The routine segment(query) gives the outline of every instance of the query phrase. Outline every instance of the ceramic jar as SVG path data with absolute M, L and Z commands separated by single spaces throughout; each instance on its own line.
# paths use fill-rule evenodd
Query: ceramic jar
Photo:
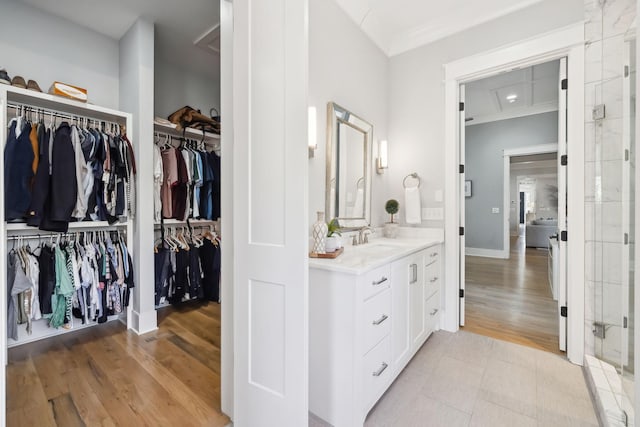
M 313 224 L 312 229 L 313 246 L 312 251 L 313 253 L 322 254 L 326 253 L 326 238 L 328 230 L 328 227 L 324 219 L 324 212 L 318 211 L 317 214 L 317 221 Z

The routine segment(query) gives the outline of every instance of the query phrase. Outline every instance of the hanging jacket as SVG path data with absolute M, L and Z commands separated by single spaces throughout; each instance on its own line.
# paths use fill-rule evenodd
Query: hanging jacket
M 31 186 L 34 175 L 32 167 L 34 159 L 34 154 L 30 138 L 31 126 L 28 122 L 17 137 L 17 127 L 18 121 L 14 119 L 11 123 L 4 152 L 4 164 L 5 170 L 4 174 L 5 184 L 5 220 L 9 221 L 19 219 L 25 218 L 31 203 Z
M 221 164 L 220 157 L 214 151 L 209 154 L 214 177 L 214 181 L 212 191 L 212 214 L 209 219 L 213 220 L 217 220 L 221 215 Z
M 32 188 L 32 194 L 31 203 L 27 219 L 27 224 L 31 226 L 39 227 L 41 223 L 44 213 L 44 206 L 49 193 L 50 183 L 50 177 L 49 173 L 50 167 L 49 148 L 50 130 L 43 125 L 38 125 L 39 157 L 38 167 Z
M 70 320 L 67 316 L 68 303 L 74 291 L 74 287 L 67 268 L 65 255 L 58 244 L 54 249 L 55 255 L 55 270 L 56 282 L 55 293 L 52 299 L 52 313 L 50 316 L 50 326 L 56 328 L 63 326 L 66 322 Z
M 88 195 L 91 191 L 88 187 L 89 183 L 89 175 L 92 173 L 86 163 L 85 157 L 82 148 L 82 143 L 85 137 L 75 124 L 71 129 L 70 135 L 75 156 L 74 160 L 75 164 L 76 184 L 76 199 L 72 213 L 72 217 L 81 220 L 85 218 L 87 210 Z M 85 198 L 85 192 L 87 192 L 87 196 Z
M 55 133 L 51 162 L 52 164 L 51 187 L 49 202 L 50 206 L 50 218 L 54 221 L 66 222 L 67 227 L 76 203 L 78 190 L 76 174 L 75 154 L 71 136 L 71 128 L 67 122 L 62 122 Z

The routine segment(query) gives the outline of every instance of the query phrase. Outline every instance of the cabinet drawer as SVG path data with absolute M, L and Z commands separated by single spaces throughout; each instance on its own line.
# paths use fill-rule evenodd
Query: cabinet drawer
M 440 290 L 440 281 L 441 283 L 440 274 L 440 262 L 435 262 L 431 264 L 428 264 L 425 268 L 425 274 L 424 278 L 425 288 L 425 298 L 429 298 L 431 296 L 436 292 Z
M 389 383 L 392 369 L 391 364 L 391 350 L 389 337 L 384 339 L 368 353 L 364 356 L 362 367 L 362 392 L 365 411 L 372 407 L 375 402 L 382 394 Z
M 436 292 L 426 300 L 425 309 L 425 317 L 426 331 L 428 336 L 434 329 L 438 322 L 440 315 L 440 292 Z
M 441 247 L 440 245 L 436 245 L 428 248 L 424 250 L 425 254 L 425 265 L 430 265 L 435 263 L 440 260 L 441 256 Z
M 389 334 L 391 327 L 391 290 L 388 289 L 383 292 L 376 295 L 364 303 L 364 317 L 362 326 L 363 336 L 363 348 L 361 354 L 365 354 L 386 336 Z
M 365 274 L 363 278 L 362 287 L 362 292 L 363 300 L 365 300 L 376 294 L 390 288 L 391 275 L 390 274 L 390 265 L 388 264 L 377 268 Z

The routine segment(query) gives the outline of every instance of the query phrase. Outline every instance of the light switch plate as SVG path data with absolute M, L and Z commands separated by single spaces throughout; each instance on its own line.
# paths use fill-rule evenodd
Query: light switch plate
M 492 209 L 492 213 L 496 214 L 500 213 L 500 208 L 496 207 L 493 207 Z
M 441 190 L 436 190 L 435 193 L 435 201 L 438 202 L 443 202 L 443 191 Z

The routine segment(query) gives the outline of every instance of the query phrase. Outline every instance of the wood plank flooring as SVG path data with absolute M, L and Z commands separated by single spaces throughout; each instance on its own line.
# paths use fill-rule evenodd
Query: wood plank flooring
M 140 336 L 128 331 L 122 323 L 112 322 L 61 336 L 10 349 L 7 371 L 7 427 L 54 426 L 67 427 L 82 426 L 226 426 L 230 420 L 220 410 L 220 305 L 215 303 L 194 303 L 175 308 L 171 307 L 164 308 L 158 312 L 159 330 Z
M 466 256 L 466 287 L 465 291 L 466 307 L 466 316 L 464 330 L 475 333 L 556 353 L 563 354 L 558 348 L 558 317 L 557 302 L 553 300 L 548 280 L 547 265 L 548 251 L 524 247 L 524 238 L 513 237 L 511 244 L 511 256 L 508 260 Z

